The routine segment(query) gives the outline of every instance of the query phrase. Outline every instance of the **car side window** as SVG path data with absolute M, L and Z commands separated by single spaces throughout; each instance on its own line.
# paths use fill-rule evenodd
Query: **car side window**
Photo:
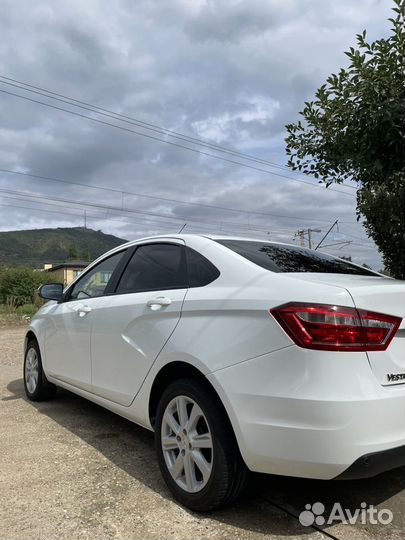
M 189 286 L 190 287 L 199 287 L 207 285 L 219 277 L 220 273 L 218 269 L 206 258 L 192 248 L 186 247 L 186 254 Z
M 132 293 L 146 291 L 187 288 L 187 283 L 186 268 L 184 254 L 184 247 L 179 245 L 165 243 L 159 244 L 152 244 L 142 245 L 138 247 L 126 267 L 116 289 L 116 293 Z
M 105 259 L 94 267 L 75 283 L 69 296 L 69 300 L 79 299 L 83 299 L 101 296 L 103 295 L 115 269 L 122 257 L 124 253 L 123 251 Z

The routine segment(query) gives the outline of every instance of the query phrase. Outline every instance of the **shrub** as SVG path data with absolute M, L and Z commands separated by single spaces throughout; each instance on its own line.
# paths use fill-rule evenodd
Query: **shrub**
M 0 302 L 6 303 L 12 311 L 20 306 L 34 303 L 36 291 L 42 283 L 46 283 L 53 280 L 48 274 L 27 267 L 19 267 L 15 268 L 7 268 L 0 271 Z

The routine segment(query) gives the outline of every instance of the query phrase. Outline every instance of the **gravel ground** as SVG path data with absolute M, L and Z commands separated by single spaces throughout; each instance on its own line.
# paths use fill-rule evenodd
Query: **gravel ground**
M 0 538 L 7 539 L 163 538 L 184 539 L 317 538 L 365 539 L 404 538 L 404 470 L 399 469 L 369 480 L 350 482 L 325 482 L 270 476 L 256 476 L 244 497 L 233 506 L 215 513 L 199 515 L 186 510 L 173 501 L 161 478 L 154 454 L 152 434 L 105 410 L 68 392 L 60 390 L 53 401 L 34 404 L 25 400 L 21 373 L 24 327 L 0 328 Z M 390 525 L 338 524 L 315 527 L 303 527 L 297 517 L 307 504 L 321 501 L 329 511 L 335 501 L 354 511 L 362 502 L 392 511 L 395 517 Z

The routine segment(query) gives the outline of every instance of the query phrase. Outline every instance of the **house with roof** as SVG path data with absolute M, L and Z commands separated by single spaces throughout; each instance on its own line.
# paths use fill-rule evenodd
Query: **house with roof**
M 65 288 L 67 286 L 88 266 L 89 262 L 81 261 L 70 261 L 62 263 L 56 265 L 50 264 L 44 264 L 43 271 L 49 273 L 54 277 L 56 282 L 60 282 L 64 284 Z

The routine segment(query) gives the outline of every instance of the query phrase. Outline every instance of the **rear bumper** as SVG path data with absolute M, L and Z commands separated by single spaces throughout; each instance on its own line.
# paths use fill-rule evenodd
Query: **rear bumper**
M 383 472 L 397 468 L 405 465 L 405 446 L 398 447 L 383 451 L 371 453 L 358 458 L 351 466 L 335 478 L 337 480 L 348 480 L 373 477 Z
M 321 479 L 332 479 L 338 477 L 370 476 L 401 465 L 401 450 L 405 444 L 405 385 L 394 387 L 382 387 L 377 381 L 370 368 L 366 354 L 360 353 L 341 353 L 305 350 L 292 346 L 212 373 L 208 377 L 220 395 L 231 419 L 242 456 L 250 470 L 265 473 Z M 370 467 L 365 467 L 367 455 Z

